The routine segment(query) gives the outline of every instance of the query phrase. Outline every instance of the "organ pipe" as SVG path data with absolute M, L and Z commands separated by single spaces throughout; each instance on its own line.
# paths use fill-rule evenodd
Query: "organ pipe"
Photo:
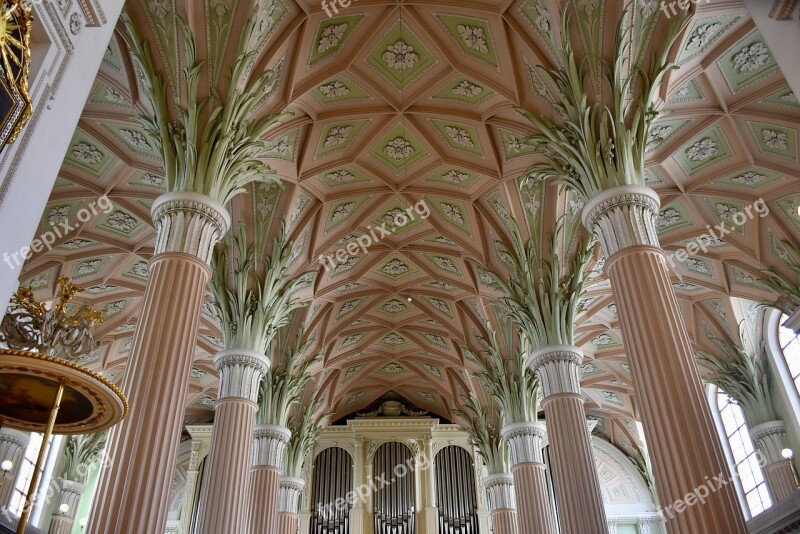
M 480 534 L 479 529 L 477 497 L 477 490 L 475 486 L 473 461 L 471 455 L 461 447 L 449 446 L 442 449 L 435 457 L 436 487 L 436 500 L 438 511 L 438 518 L 439 534 Z
M 314 465 L 312 491 L 312 508 L 309 534 L 350 534 L 350 512 L 353 503 L 348 500 L 348 495 L 353 489 L 353 460 L 347 451 L 338 447 L 334 447 L 323 450 L 316 458 Z
M 415 534 L 415 486 L 414 463 L 410 449 L 404 444 L 397 442 L 390 442 L 382 445 L 378 448 L 373 459 L 374 473 L 377 488 L 375 498 L 374 519 L 375 534 Z

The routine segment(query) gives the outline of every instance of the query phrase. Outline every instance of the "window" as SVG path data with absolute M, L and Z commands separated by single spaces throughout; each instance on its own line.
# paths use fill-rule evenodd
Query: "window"
M 22 514 L 28 490 L 38 455 L 42 442 L 43 434 L 33 433 L 32 432 L 29 443 L 21 460 L 21 463 L 9 507 L 10 512 L 18 517 Z
M 755 516 L 771 506 L 772 501 L 765 483 L 764 476 L 756 454 L 742 410 L 729 396 L 721 391 L 717 391 L 717 404 L 725 435 L 728 441 L 737 473 L 740 481 L 747 507 L 751 515 Z
M 783 326 L 783 324 L 788 318 L 784 313 L 779 322 L 779 343 L 788 367 L 789 372 L 796 388 L 800 393 L 800 337 L 790 329 Z
M 18 517 L 22 514 L 36 463 L 43 439 L 43 435 L 38 433 L 31 433 L 28 445 L 20 461 L 19 472 L 16 479 L 8 510 L 12 514 Z M 60 452 L 60 445 L 62 436 L 51 436 L 49 440 L 50 444 L 39 485 L 40 491 L 49 484 L 54 461 Z M 36 525 L 44 500 L 38 499 L 32 511 L 31 523 Z

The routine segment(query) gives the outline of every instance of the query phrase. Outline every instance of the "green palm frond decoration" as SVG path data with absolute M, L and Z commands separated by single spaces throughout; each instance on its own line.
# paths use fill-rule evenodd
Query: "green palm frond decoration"
M 101 459 L 106 444 L 108 433 L 106 431 L 96 433 L 70 436 L 65 446 L 64 479 L 80 483 L 85 483 L 90 467 Z
M 506 295 L 495 302 L 500 312 L 518 326 L 528 339 L 534 349 L 552 345 L 574 345 L 574 332 L 575 318 L 580 311 L 580 300 L 591 272 L 588 267 L 595 251 L 595 242 L 581 226 L 563 216 L 558 219 L 552 235 L 542 236 L 542 226 L 532 219 L 527 219 L 529 238 L 524 242 L 516 221 L 510 220 L 511 247 L 498 241 L 498 252 L 502 261 L 509 271 L 508 283 L 504 282 L 502 276 L 495 274 Z M 568 248 L 572 242 L 574 247 Z
M 529 346 L 522 334 L 516 347 L 511 341 L 511 328 L 507 328 L 505 343 L 505 347 L 501 348 L 497 334 L 489 328 L 488 339 L 477 337 L 484 350 L 480 355 L 474 355 L 481 368 L 480 372 L 476 374 L 486 392 L 494 398 L 500 407 L 503 424 L 510 424 L 524 422 L 536 422 L 539 397 L 539 383 L 533 372 L 527 366 L 527 356 Z
M 510 465 L 510 454 L 507 443 L 503 440 L 500 433 L 502 422 L 499 411 L 491 406 L 484 406 L 472 392 L 468 395 L 462 395 L 463 405 L 466 411 L 455 408 L 452 410 L 454 414 L 464 420 L 466 424 L 462 427 L 468 434 L 471 442 L 476 448 L 488 470 L 488 475 L 508 473 Z M 494 400 L 489 401 L 494 405 Z
M 320 416 L 316 415 L 321 406 L 320 401 L 308 403 L 305 408 L 295 415 L 289 423 L 288 427 L 291 431 L 291 438 L 287 446 L 283 473 L 284 476 L 301 478 L 304 460 L 312 453 L 321 433 L 330 420 L 333 414 L 329 413 Z
M 795 310 L 800 308 L 800 264 L 797 260 L 800 256 L 800 249 L 794 243 L 784 240 L 780 242 L 785 248 L 787 252 L 787 262 L 789 267 L 795 276 L 794 282 L 791 281 L 782 274 L 773 269 L 766 269 L 762 271 L 766 276 L 762 281 L 767 286 L 788 300 L 791 306 Z M 773 302 L 766 302 L 765 305 L 773 306 Z M 790 314 L 792 310 L 783 310 Z
M 321 359 L 323 350 L 305 356 L 305 354 L 314 341 L 313 337 L 303 344 L 302 340 L 305 330 L 304 326 L 300 326 L 294 344 L 287 346 L 282 352 L 280 347 L 284 345 L 282 336 L 277 336 L 273 344 L 274 350 L 274 357 L 273 362 L 278 362 L 265 376 L 261 385 L 259 407 L 256 417 L 256 424 L 287 426 L 291 409 L 299 402 L 312 378 L 309 369 L 311 365 Z
M 227 349 L 249 349 L 265 354 L 273 342 L 278 332 L 288 324 L 293 312 L 307 304 L 292 297 L 304 282 L 307 272 L 290 279 L 288 275 L 294 244 L 288 240 L 288 228 L 283 220 L 280 230 L 273 242 L 270 256 L 266 255 L 266 231 L 256 226 L 254 242 L 248 243 L 244 225 L 240 225 L 238 234 L 220 242 L 214 250 L 211 286 L 215 304 L 220 313 L 221 323 Z
M 744 329 L 740 324 L 740 339 L 739 344 L 712 335 L 708 336 L 720 349 L 721 354 L 715 354 L 699 351 L 696 356 L 701 368 L 706 371 L 706 380 L 716 386 L 741 407 L 749 424 L 753 426 L 779 419 L 774 403 L 773 383 L 766 352 L 765 344 L 763 341 L 757 351 L 748 352 L 745 348 Z
M 260 159 L 272 145 L 264 138 L 269 130 L 292 114 L 285 113 L 257 118 L 253 118 L 268 89 L 276 81 L 277 73 L 268 69 L 251 79 L 249 68 L 257 52 L 248 48 L 256 29 L 256 13 L 247 22 L 241 34 L 237 56 L 233 66 L 226 74 L 224 84 L 227 88 L 224 95 L 214 86 L 206 97 L 201 94 L 200 86 L 205 69 L 205 63 L 197 60 L 195 39 L 187 23 L 179 17 L 184 37 L 184 85 L 185 106 L 171 100 L 163 75 L 156 67 L 148 45 L 139 39 L 130 18 L 123 16 L 130 37 L 132 54 L 141 65 L 148 83 L 154 116 L 137 118 L 156 145 L 162 156 L 168 192 L 184 191 L 204 194 L 224 205 L 252 182 L 282 184 L 280 177 Z
M 554 94 L 552 104 L 562 119 L 557 123 L 545 117 L 539 117 L 524 108 L 516 109 L 534 124 L 540 132 L 525 139 L 525 143 L 537 149 L 547 160 L 529 167 L 528 174 L 535 179 L 554 178 L 589 199 L 610 188 L 633 184 L 644 185 L 644 160 L 650 126 L 658 116 L 653 102 L 664 75 L 676 66 L 667 61 L 668 53 L 679 33 L 687 14 L 684 10 L 672 22 L 666 35 L 652 51 L 648 69 L 637 63 L 632 65 L 629 59 L 643 57 L 639 40 L 649 34 L 659 17 L 653 17 L 646 27 L 634 33 L 634 25 L 626 24 L 627 8 L 616 29 L 614 65 L 603 68 L 602 78 L 610 98 L 610 104 L 588 101 L 593 91 L 590 80 L 592 67 L 591 62 L 577 60 L 571 41 L 570 18 L 566 6 L 562 14 L 560 60 L 563 69 L 539 67 L 539 72 Z

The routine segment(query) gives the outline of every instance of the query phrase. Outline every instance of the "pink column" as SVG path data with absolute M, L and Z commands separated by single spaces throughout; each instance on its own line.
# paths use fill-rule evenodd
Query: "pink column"
M 798 490 L 790 462 L 782 457 L 781 451 L 788 446 L 785 431 L 785 425 L 783 421 L 776 420 L 761 424 L 750 428 L 750 435 L 763 461 L 763 468 L 767 485 L 774 502 L 784 501 Z
M 61 479 L 59 483 L 60 494 L 54 510 L 49 530 L 49 534 L 70 534 L 72 531 L 74 519 L 81 497 L 84 491 L 84 485 L 73 481 Z M 61 507 L 67 507 L 63 512 Z
M 543 398 L 542 404 L 546 418 L 550 448 L 551 467 L 559 511 L 558 520 L 562 534 L 604 534 L 609 531 L 596 472 L 591 443 L 587 427 L 583 396 L 580 394 L 579 370 L 584 354 L 575 346 L 550 346 L 533 352 L 529 357 L 529 364 L 536 373 L 541 383 Z
M 250 515 L 249 530 L 251 534 L 262 534 L 276 532 L 277 524 L 279 488 L 286 446 L 291 436 L 289 429 L 278 425 L 257 425 L 253 436 L 253 468 L 251 472 Z
M 669 533 L 737 534 L 746 532 L 744 521 L 732 484 L 714 487 L 703 503 L 686 504 L 686 498 L 718 476 L 728 478 L 730 471 L 726 463 L 706 398 L 682 315 L 672 288 L 665 256 L 659 245 L 655 224 L 660 205 L 657 193 L 643 186 L 624 186 L 607 191 L 590 200 L 583 212 L 583 223 L 598 238 L 606 257 L 605 269 L 610 279 L 619 313 L 621 327 L 646 437 L 652 458 L 655 477 Z
M 522 532 L 534 532 L 542 534 L 550 534 L 555 532 L 546 481 L 545 466 L 542 452 L 545 435 L 543 424 L 524 422 L 505 426 L 501 431 L 503 439 L 509 444 L 516 499 L 518 507 L 518 521 Z
M 302 501 L 302 494 L 305 487 L 305 482 L 302 478 L 288 477 L 281 477 L 279 484 L 278 513 L 278 534 L 297 534 L 298 524 L 298 517 L 300 512 Z
M 206 196 L 192 193 L 169 193 L 158 198 L 151 207 L 156 230 L 155 254 L 149 264 L 149 278 L 121 390 L 131 402 L 127 418 L 114 428 L 109 439 L 110 465 L 102 471 L 87 531 L 91 534 L 134 534 L 164 532 L 174 467 L 183 424 L 184 408 L 194 353 L 201 306 L 211 273 L 209 263 L 213 247 L 230 226 L 230 218 L 223 206 Z
M 523 533 L 527 531 L 520 531 L 518 526 L 514 479 L 513 475 L 506 473 L 486 476 L 484 480 L 484 486 L 486 493 L 488 506 L 492 523 L 493 534 L 514 534 Z
M 198 534 L 215 534 L 225 532 L 247 532 L 247 512 L 249 507 L 248 488 L 252 463 L 252 440 L 260 383 L 270 366 L 270 360 L 264 355 L 254 351 L 239 349 L 224 351 L 216 355 L 214 362 L 220 376 L 220 393 L 215 408 L 215 417 L 208 463 L 200 500 Z

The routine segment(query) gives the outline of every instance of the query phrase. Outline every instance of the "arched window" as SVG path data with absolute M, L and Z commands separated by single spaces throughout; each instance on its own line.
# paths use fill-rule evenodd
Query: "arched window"
M 757 515 L 773 505 L 764 477 L 749 431 L 742 409 L 726 394 L 722 390 L 717 390 L 716 400 L 723 429 L 729 445 L 733 463 L 740 482 L 746 506 L 752 516 Z
M 789 317 L 783 314 L 779 322 L 779 327 L 778 335 L 780 348 L 781 348 L 790 374 L 796 388 L 800 393 L 800 337 L 791 330 L 783 325 Z

